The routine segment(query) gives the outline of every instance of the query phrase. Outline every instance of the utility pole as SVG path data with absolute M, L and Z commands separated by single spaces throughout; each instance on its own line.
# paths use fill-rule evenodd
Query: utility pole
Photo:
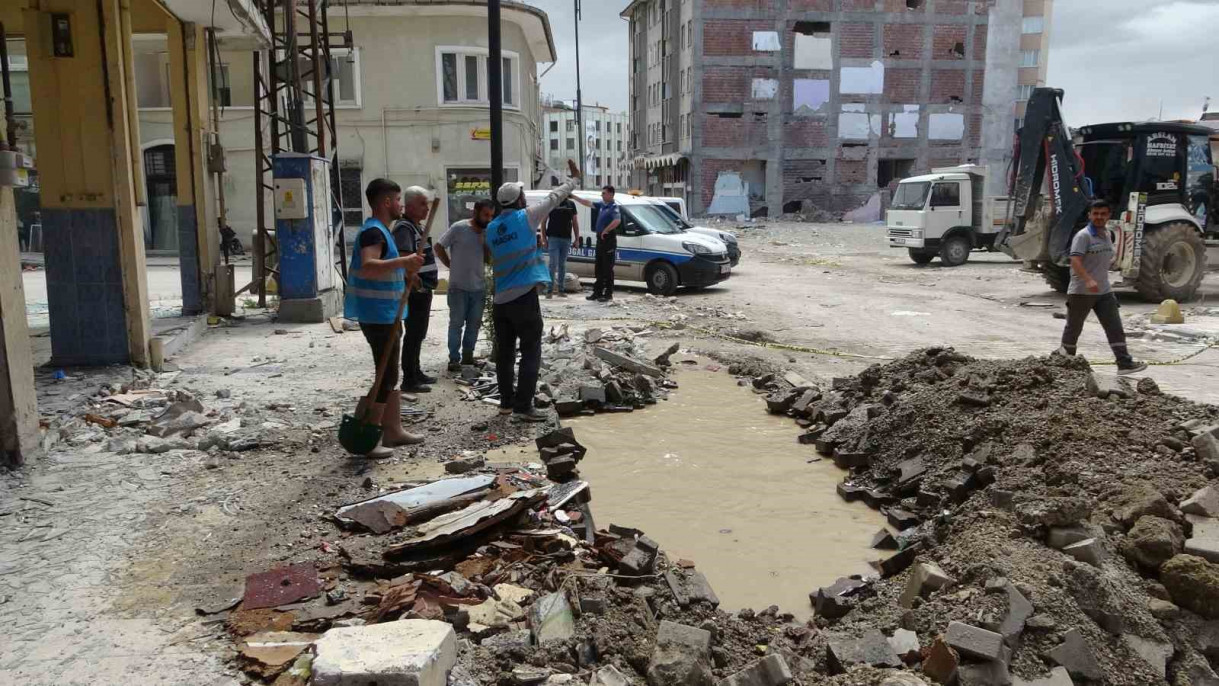
M 488 45 L 489 49 L 488 68 L 488 95 L 490 106 L 491 186 L 490 191 L 491 199 L 495 198 L 499 188 L 503 183 L 503 105 L 501 23 L 501 0 L 488 0 Z
M 577 131 L 579 142 L 579 165 L 581 174 L 578 180 L 581 189 L 584 188 L 586 153 L 585 149 L 586 139 L 583 116 L 580 65 L 579 32 L 579 25 L 581 16 L 581 7 L 580 0 L 573 0 L 574 6 L 575 40 L 575 52 L 577 91 L 576 96 L 576 111 Z

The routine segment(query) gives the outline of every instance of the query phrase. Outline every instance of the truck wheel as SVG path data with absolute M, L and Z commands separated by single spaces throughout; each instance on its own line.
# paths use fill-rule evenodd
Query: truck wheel
M 910 258 L 915 264 L 924 265 L 929 263 L 935 258 L 935 253 L 925 252 L 911 248 L 908 252 Z
M 940 253 L 941 261 L 945 266 L 952 267 L 960 266 L 967 261 L 972 250 L 972 244 L 968 237 L 958 234 L 945 240 Z
M 1207 257 L 1206 246 L 1195 227 L 1185 222 L 1173 222 L 1145 233 L 1140 266 L 1140 274 L 1136 287 L 1142 299 L 1153 302 L 1169 299 L 1184 303 L 1194 298 L 1207 267 Z
M 1070 281 L 1070 268 L 1052 264 L 1047 265 L 1042 273 L 1045 281 L 1053 290 L 1059 293 L 1066 293 L 1068 289 Z
M 645 280 L 649 292 L 655 295 L 670 296 L 678 289 L 678 275 L 676 269 L 670 264 L 666 262 L 657 262 L 646 267 Z

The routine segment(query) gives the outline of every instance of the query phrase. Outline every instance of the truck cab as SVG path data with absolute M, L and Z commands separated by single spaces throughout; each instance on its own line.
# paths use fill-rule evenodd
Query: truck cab
M 911 259 L 918 264 L 927 264 L 938 255 L 945 266 L 957 266 L 966 262 L 971 251 L 978 249 L 994 250 L 995 237 L 1002 228 L 1004 198 L 987 199 L 984 194 L 987 169 L 973 164 L 954 167 L 933 169 L 931 174 L 907 178 L 899 183 L 886 215 L 886 226 L 890 248 L 906 248 Z

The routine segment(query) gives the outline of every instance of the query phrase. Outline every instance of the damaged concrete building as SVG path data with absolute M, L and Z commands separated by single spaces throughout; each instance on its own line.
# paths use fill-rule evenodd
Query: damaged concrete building
M 900 179 L 931 168 L 970 162 L 1006 168 L 1024 93 L 1044 81 L 1051 0 L 633 0 L 620 15 L 629 21 L 633 186 L 653 195 L 684 196 L 694 213 L 761 216 L 825 212 L 861 221 L 878 219 L 892 188 Z

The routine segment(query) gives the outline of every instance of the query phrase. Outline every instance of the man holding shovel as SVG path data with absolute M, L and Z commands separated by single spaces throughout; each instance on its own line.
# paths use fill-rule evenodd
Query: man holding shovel
M 375 402 L 364 417 L 365 422 L 381 424 L 381 443 L 365 455 L 371 458 L 391 457 L 393 447 L 424 442 L 423 436 L 406 432 L 401 423 L 401 398 L 396 388 L 398 380 L 397 362 L 401 343 L 401 330 L 397 322 L 399 304 L 405 291 L 407 278 L 414 280 L 425 259 L 418 253 L 401 255 L 388 228 L 402 216 L 401 188 L 396 182 L 379 178 L 370 182 L 365 192 L 372 215 L 365 221 L 352 256 L 345 298 L 345 317 L 359 322 L 372 351 L 375 369 L 387 355 L 391 363 L 386 364 L 375 392 Z

